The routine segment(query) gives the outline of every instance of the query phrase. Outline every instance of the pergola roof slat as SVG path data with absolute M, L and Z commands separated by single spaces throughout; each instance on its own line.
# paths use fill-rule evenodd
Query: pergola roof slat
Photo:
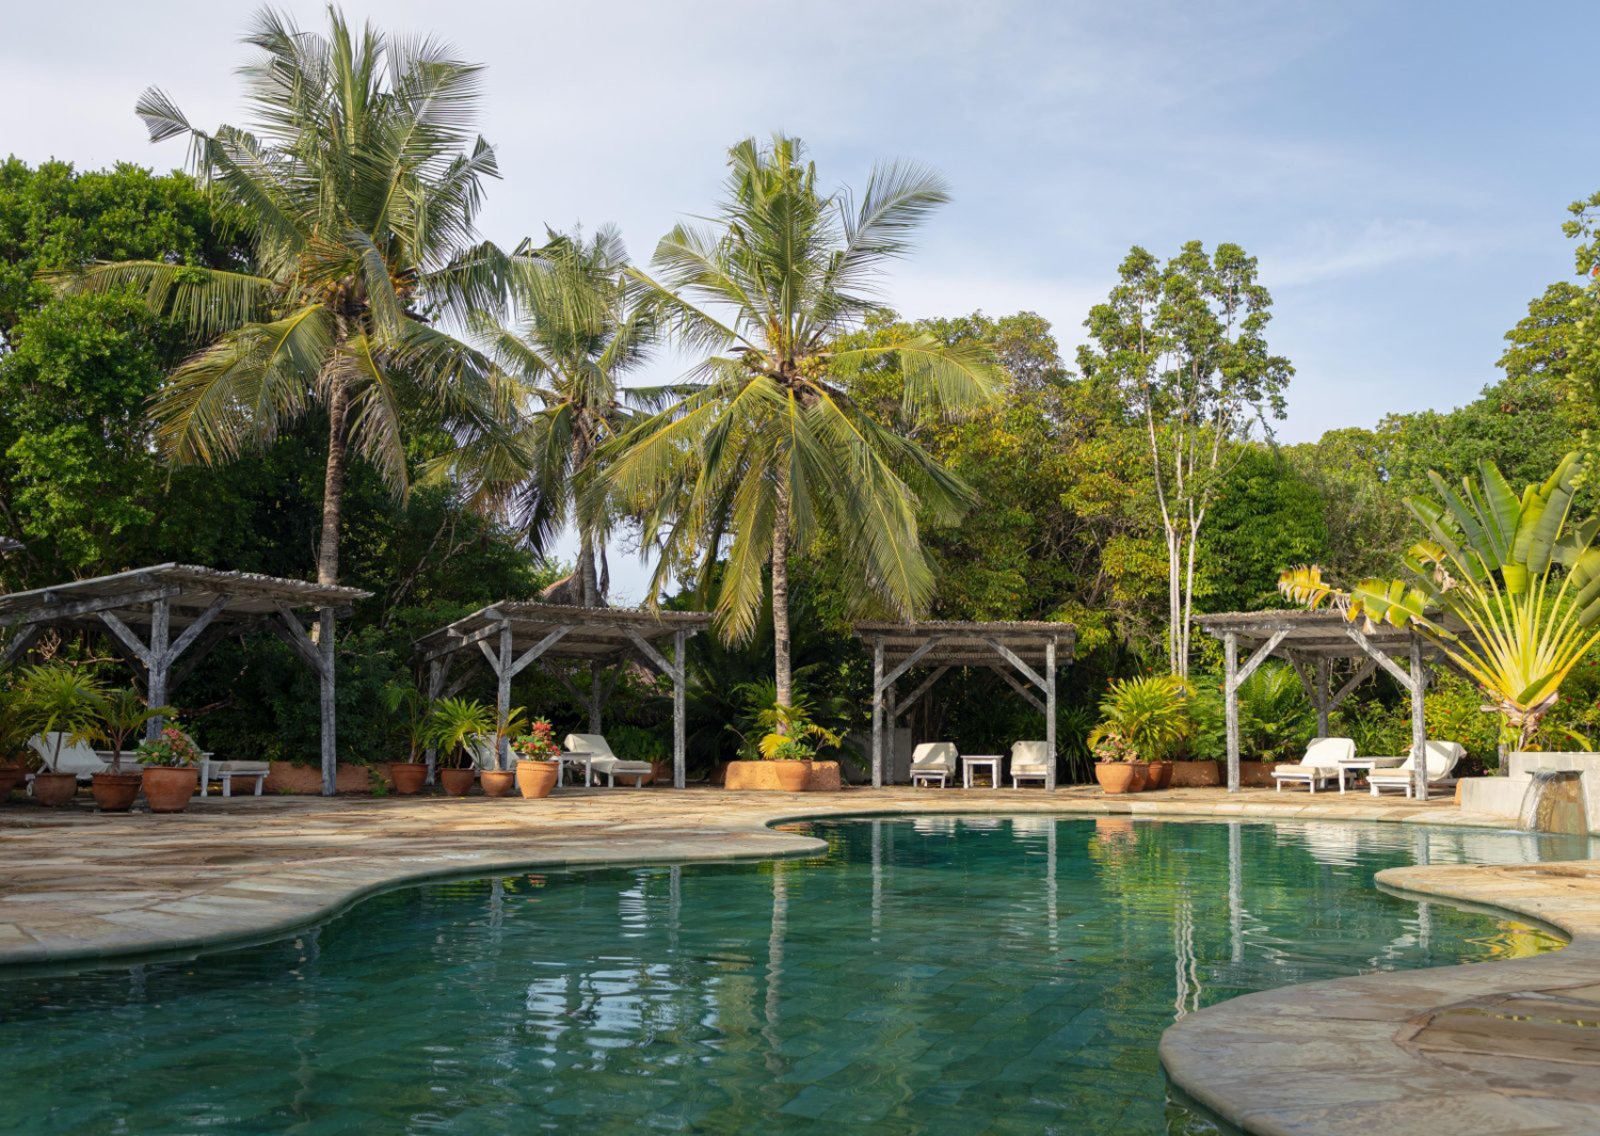
M 634 654 L 639 650 L 630 632 L 653 644 L 671 640 L 677 631 L 698 632 L 712 625 L 713 615 L 702 612 L 654 611 L 632 608 L 594 608 L 533 602 L 501 602 L 480 609 L 416 640 L 417 652 L 427 659 L 449 655 L 493 635 L 503 626 L 510 627 L 513 651 L 520 653 L 537 644 L 558 627 L 571 628 L 543 654 L 543 658 L 583 661 L 605 660 Z

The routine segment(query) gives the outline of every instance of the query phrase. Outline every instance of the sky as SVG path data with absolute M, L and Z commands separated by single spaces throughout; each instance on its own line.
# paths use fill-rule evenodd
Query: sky
M 1600 10 L 1591 0 L 1346 2 L 1105 0 L 787 0 L 457 0 L 452 3 L 347 3 L 346 12 L 397 32 L 434 34 L 488 67 L 481 133 L 496 146 L 503 180 L 490 186 L 480 228 L 505 245 L 550 226 L 617 224 L 640 261 L 676 220 L 714 207 L 730 143 L 780 129 L 808 142 L 825 185 L 863 186 L 874 162 L 908 158 L 946 177 L 954 196 L 883 285 L 887 300 L 907 317 L 1036 311 L 1051 321 L 1069 362 L 1089 306 L 1104 297 L 1132 244 L 1168 257 L 1189 239 L 1236 242 L 1260 259 L 1260 278 L 1275 300 L 1268 342 L 1297 368 L 1278 437 L 1296 443 L 1341 426 L 1373 426 L 1387 413 L 1459 406 L 1496 378 L 1502 337 L 1543 287 L 1573 273 L 1572 246 L 1560 231 L 1567 204 L 1600 189 L 1600 153 L 1592 143 L 1593 48 Z M 0 42 L 0 147 L 32 163 L 54 157 L 91 169 L 125 159 L 165 169 L 182 165 L 183 143 L 150 144 L 131 107 L 145 86 L 161 85 L 198 125 L 244 119 L 236 76 L 253 3 L 76 0 L 14 6 Z M 309 29 L 322 25 L 321 3 L 280 3 Z

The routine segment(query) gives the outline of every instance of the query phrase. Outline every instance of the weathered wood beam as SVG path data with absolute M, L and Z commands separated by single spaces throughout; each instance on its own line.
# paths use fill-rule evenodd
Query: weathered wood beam
M 1412 629 L 1409 656 L 1411 672 L 1416 678 L 1411 688 L 1412 752 L 1414 767 L 1413 794 L 1416 799 L 1424 801 L 1428 799 L 1428 783 L 1426 742 L 1427 736 L 1425 717 L 1425 693 L 1428 677 L 1423 661 L 1421 635 Z
M 425 653 L 421 658 L 426 662 L 452 654 L 476 644 L 480 644 L 498 634 L 503 621 L 489 625 L 474 632 L 464 635 L 451 635 L 445 644 Z
M 1041 714 L 1046 713 L 1046 705 L 1039 698 L 1035 692 L 1025 685 L 1006 668 L 998 663 L 991 663 L 988 668 L 998 675 L 1017 693 Z
M 677 668 L 670 662 L 642 635 L 635 628 L 625 627 L 624 632 L 649 662 L 662 674 L 676 682 L 680 677 Z
M 1227 762 L 1227 790 L 1230 794 L 1240 792 L 1240 729 L 1238 709 L 1238 638 L 1236 633 L 1230 630 L 1223 635 L 1225 662 L 1225 719 Z
M 335 665 L 335 610 L 329 606 L 318 611 L 318 642 L 313 646 L 319 662 L 315 668 L 319 679 L 319 699 L 321 734 L 321 764 L 323 779 L 323 796 L 332 797 L 336 794 L 337 762 Z M 295 627 L 299 628 L 298 619 L 294 619 Z
M 1362 658 L 1360 666 L 1329 700 L 1328 709 L 1331 711 L 1338 708 L 1357 688 L 1377 671 L 1379 665 L 1377 660 L 1370 657 Z
M 277 604 L 277 608 L 280 616 L 282 629 L 288 633 L 283 636 L 314 674 L 322 677 L 323 667 L 323 658 L 316 645 L 311 640 L 295 611 L 286 604 Z M 273 625 L 273 631 L 279 631 L 279 625 Z
M 1046 791 L 1052 792 L 1056 789 L 1057 777 L 1057 667 L 1056 640 L 1050 639 L 1046 646 L 1046 676 L 1047 680 L 1045 705 L 1046 737 L 1048 756 L 1045 787 Z
M 1288 635 L 1287 630 L 1280 630 L 1259 646 L 1238 671 L 1237 675 L 1231 680 L 1235 685 L 1235 689 L 1247 679 L 1283 641 Z
M 514 660 L 509 663 L 509 674 L 513 677 L 525 669 L 574 629 L 572 626 L 558 626 L 541 639 L 538 643 L 526 650 Z
M 884 643 L 881 637 L 874 640 L 873 651 L 872 738 L 872 782 L 874 788 L 881 788 L 884 782 L 884 757 L 883 750 L 884 717 L 883 710 Z
M 226 595 L 218 595 L 212 601 L 179 636 L 172 644 L 167 655 L 168 664 L 173 662 L 189 648 L 226 607 L 229 599 Z
M 949 666 L 941 666 L 936 669 L 907 697 L 898 704 L 897 714 L 903 714 L 908 711 L 929 692 L 939 679 L 951 669 Z
M 686 708 L 687 640 L 690 634 L 681 628 L 674 632 L 674 646 L 676 665 L 673 676 L 673 783 L 675 788 L 682 789 L 686 784 Z M 622 673 L 619 666 L 617 673 Z
M 48 591 L 37 605 L 21 611 L 0 615 L 0 625 L 60 622 L 121 608 L 127 608 L 177 596 L 182 590 L 174 586 L 159 586 L 124 592 L 114 596 L 101 596 L 69 601 L 54 600 Z
M 97 613 L 102 622 L 139 662 L 149 669 L 153 664 L 154 658 L 150 647 L 111 610 L 102 610 Z
M 936 646 L 940 643 L 946 641 L 948 637 L 942 636 L 933 636 L 916 648 L 890 672 L 881 679 L 881 688 L 886 689 L 891 687 Z
M 43 629 L 37 625 L 25 625 L 13 635 L 0 655 L 0 668 L 9 667 L 19 660 L 39 637 Z
M 991 638 L 984 638 L 983 641 L 1016 669 L 1035 686 L 1042 691 L 1047 686 L 1044 678 L 1001 641 Z
M 1417 684 L 1409 674 L 1385 652 L 1373 645 L 1367 637 L 1353 625 L 1346 625 L 1346 634 L 1370 657 L 1408 691 L 1416 690 Z

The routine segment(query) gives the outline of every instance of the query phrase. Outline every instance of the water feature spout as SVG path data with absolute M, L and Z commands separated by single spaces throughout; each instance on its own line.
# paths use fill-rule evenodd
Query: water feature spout
M 1521 805 L 1520 824 L 1523 829 L 1538 832 L 1577 836 L 1589 834 L 1589 827 L 1582 788 L 1582 773 L 1577 770 L 1535 770 L 1530 772 L 1530 781 Z

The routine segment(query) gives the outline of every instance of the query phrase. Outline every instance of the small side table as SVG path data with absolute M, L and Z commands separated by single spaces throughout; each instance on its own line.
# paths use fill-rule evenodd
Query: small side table
M 1402 757 L 1361 757 L 1337 761 L 1340 794 L 1346 793 L 1346 772 L 1359 770 L 1369 772 L 1376 768 L 1393 768 L 1402 765 L 1406 759 Z
M 973 789 L 973 776 L 975 769 L 988 767 L 992 789 L 1001 787 L 1003 755 L 961 755 L 963 779 L 963 788 Z

